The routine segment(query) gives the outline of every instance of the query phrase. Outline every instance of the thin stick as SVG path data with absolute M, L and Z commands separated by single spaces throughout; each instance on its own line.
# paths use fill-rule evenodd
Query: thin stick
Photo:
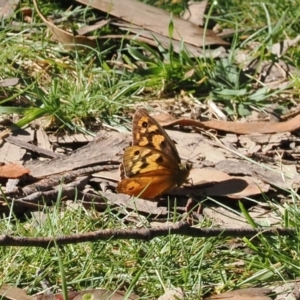
M 104 240 L 132 239 L 149 241 L 155 237 L 164 236 L 171 234 L 182 235 L 194 237 L 213 237 L 220 236 L 224 237 L 228 236 L 241 237 L 252 237 L 258 234 L 262 234 L 265 236 L 283 236 L 296 234 L 296 230 L 291 228 L 261 228 L 257 229 L 249 228 L 198 228 L 192 227 L 186 222 L 177 222 L 171 225 L 160 225 L 162 226 L 146 229 L 123 229 L 119 230 L 113 229 L 108 229 L 85 233 L 83 234 L 77 234 L 65 236 L 59 236 L 55 238 L 57 245 L 76 244 L 76 243 L 89 242 Z M 51 237 L 30 238 L 24 237 L 19 237 L 7 235 L 0 235 L 0 246 L 15 246 L 38 247 L 46 248 L 54 246 L 54 239 Z

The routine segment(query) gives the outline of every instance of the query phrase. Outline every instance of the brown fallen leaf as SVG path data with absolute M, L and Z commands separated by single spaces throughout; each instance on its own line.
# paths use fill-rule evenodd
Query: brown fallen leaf
M 271 133 L 288 132 L 292 132 L 300 128 L 300 114 L 287 121 L 275 123 L 271 122 L 259 122 L 243 123 L 231 122 L 216 120 L 205 121 L 203 122 L 190 119 L 177 119 L 171 120 L 174 117 L 170 116 L 170 120 L 170 121 L 161 122 L 160 119 L 161 117 L 154 116 L 155 119 L 159 121 L 162 126 L 167 127 L 176 125 L 187 126 L 191 126 L 199 128 L 208 129 L 213 129 L 221 131 L 230 132 L 239 134 L 262 133 Z
M 251 228 L 251 227 L 244 217 L 237 214 L 223 207 L 219 206 L 215 207 L 211 207 L 207 206 L 208 207 L 204 207 L 202 213 L 204 217 L 212 221 L 214 226 L 218 226 L 222 228 Z
M 52 294 L 41 294 L 34 297 L 34 300 L 64 300 L 64 298 L 63 294 L 54 294 L 50 293 Z M 68 300 L 72 300 L 81 292 L 72 291 L 68 291 Z
M 232 199 L 238 199 L 249 196 L 258 195 L 264 192 L 266 193 L 269 189 L 270 185 L 266 184 L 252 176 L 231 176 L 221 171 L 214 169 L 207 169 L 204 168 L 200 169 L 192 169 L 190 173 L 190 177 L 194 185 L 191 191 L 195 195 L 199 194 L 213 196 L 226 196 Z M 207 187 L 197 187 L 197 184 L 201 184 L 205 183 L 209 182 L 214 183 Z M 180 192 L 177 189 L 176 192 Z
M 33 0 L 34 5 L 36 10 L 40 17 L 47 26 L 51 31 L 53 35 L 54 38 L 59 42 L 63 44 L 64 44 L 67 49 L 77 48 L 81 48 L 86 49 L 83 45 L 93 47 L 93 48 L 97 46 L 97 41 L 94 39 L 85 36 L 79 35 L 74 35 L 58 27 L 52 23 L 47 20 L 42 14 L 40 11 L 36 2 L 36 0 Z
M 255 71 L 258 76 L 256 79 L 259 81 L 263 82 L 265 87 L 272 89 L 282 89 L 288 86 L 289 82 L 288 78 L 292 75 L 299 74 L 299 70 L 293 66 L 280 59 L 276 62 L 269 60 L 265 60 L 261 61 L 257 59 L 255 59 L 248 65 L 247 69 L 249 73 Z
M 203 216 L 213 221 L 214 226 L 218 226 L 222 228 L 250 228 L 252 227 L 248 222 L 244 216 L 238 214 L 238 213 L 221 206 L 212 205 L 208 205 L 203 208 Z M 253 221 L 262 226 L 280 226 L 281 221 L 274 211 L 262 206 L 257 205 L 248 209 L 248 212 Z
M 284 282 L 286 281 L 279 283 L 277 282 L 275 287 L 272 287 L 272 291 L 277 294 L 276 298 L 273 300 L 281 300 L 285 299 L 292 300 L 299 300 L 300 298 L 300 282 L 299 278 L 295 278 L 297 279 L 290 281 L 292 282 Z
M 266 295 L 272 291 L 270 289 L 264 288 L 247 288 L 245 289 L 237 290 L 223 293 L 219 295 L 216 295 L 209 297 L 203 299 L 212 300 L 272 300 L 272 298 Z
M 188 7 L 186 8 L 182 17 L 183 19 L 187 20 L 192 23 L 197 25 L 198 26 L 203 26 L 204 24 L 204 19 L 205 13 L 207 6 L 208 2 L 207 0 L 199 2 L 191 1 L 188 2 Z
M 79 292 L 79 293 L 73 300 L 93 299 L 109 300 L 123 300 L 125 296 L 125 292 L 118 290 L 114 291 L 110 291 L 105 289 L 93 289 L 95 290 L 90 290 Z M 138 296 L 134 294 L 130 294 L 130 295 L 126 297 L 126 299 L 133 300 L 135 300 L 139 298 Z
M 17 163 L 15 162 L 21 162 L 26 152 L 26 150 L 21 148 L 18 146 L 8 143 L 7 142 L 3 144 L 3 141 L 0 148 L 0 158 L 3 163 L 3 161 L 5 157 L 5 161 Z
M 267 183 L 272 185 L 277 186 L 283 189 L 287 189 L 295 184 L 299 186 L 300 180 L 299 175 L 295 166 L 287 166 L 281 163 L 280 166 L 273 166 L 272 169 L 261 166 L 257 164 L 253 164 L 247 161 L 227 159 L 228 160 L 220 160 L 215 166 L 216 170 L 222 171 L 228 174 L 241 174 L 248 175 L 251 179 L 251 177 L 255 177 L 262 180 Z
M 166 292 L 157 299 L 159 300 L 178 300 L 183 299 L 185 298 L 185 294 L 181 288 L 172 288 L 174 289 L 169 289 L 165 291 Z
M 3 20 L 8 18 L 12 16 L 15 10 L 19 3 L 19 0 L 1 0 L 0 3 L 0 19 Z
M 262 145 L 266 145 L 279 146 L 282 141 L 286 141 L 287 140 L 292 139 L 291 134 L 287 132 L 282 132 L 284 133 L 266 134 L 252 134 L 245 136 L 240 136 L 238 139 L 241 144 L 243 144 L 246 138 L 257 144 Z
M 122 291 L 116 290 L 118 291 L 111 291 L 104 289 L 94 289 L 92 290 L 80 291 L 76 292 L 72 291 L 68 292 L 68 300 L 74 300 L 91 299 L 112 300 L 120 300 L 124 299 L 125 293 Z M 52 299 L 60 300 L 64 300 L 64 296 L 60 293 L 53 295 L 39 295 L 34 299 L 39 300 L 54 300 Z M 125 299 L 134 300 L 138 299 L 138 295 L 132 294 L 130 296 Z M 14 300 L 20 300 L 18 299 L 11 299 Z
M 169 32 L 170 14 L 162 9 L 151 6 L 135 0 L 114 0 L 112 5 L 111 0 L 94 1 L 88 0 L 78 0 L 76 1 L 105 12 L 135 25 L 139 25 L 141 30 L 149 30 L 163 35 L 169 38 L 170 36 Z M 174 30 L 172 38 L 173 39 L 180 41 L 199 47 L 206 45 L 225 45 L 229 44 L 220 38 L 211 30 L 201 28 L 194 24 L 173 15 L 172 20 L 174 24 Z
M 26 168 L 21 165 L 13 163 L 9 164 L 8 164 L 1 166 L 0 167 L 0 178 L 10 178 L 14 179 L 19 178 L 26 174 L 30 173 L 30 170 Z
M 118 26 L 122 30 L 128 32 L 128 31 L 136 34 L 135 36 L 127 35 L 122 35 L 121 38 L 125 38 L 129 37 L 130 39 L 134 39 L 148 44 L 154 47 L 157 47 L 157 42 L 158 40 L 162 47 L 168 49 L 170 42 L 170 38 L 158 33 L 152 32 L 154 31 L 147 30 L 136 25 L 118 21 L 119 22 L 112 22 L 112 24 Z M 185 43 L 185 47 L 189 54 L 193 56 L 202 56 L 207 57 L 214 58 L 222 56 L 222 54 L 226 53 L 226 49 L 222 46 L 215 49 L 205 49 L 205 51 L 202 51 L 202 48 L 195 46 L 191 44 Z M 179 53 L 182 51 L 182 41 L 172 40 L 172 44 L 174 52 Z
M 293 39 L 288 39 L 288 38 L 284 40 L 277 43 L 273 44 L 270 50 L 272 54 L 274 54 L 278 57 L 282 57 L 286 51 L 294 45 L 298 43 L 300 39 L 300 34 Z
M 2 300 L 2 296 L 4 299 L 15 300 L 33 300 L 34 298 L 35 297 L 28 296 L 24 290 L 17 287 L 12 286 L 5 284 L 3 285 L 2 285 L 0 289 L 0 295 Z
M 83 36 L 90 32 L 94 31 L 103 27 L 109 23 L 111 21 L 108 19 L 104 20 L 102 20 L 92 25 L 87 25 L 82 27 L 77 30 L 77 32 L 79 35 Z

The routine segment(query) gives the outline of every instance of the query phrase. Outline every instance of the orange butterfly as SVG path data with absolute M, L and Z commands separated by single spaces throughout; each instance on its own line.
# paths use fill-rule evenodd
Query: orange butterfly
M 165 131 L 148 113 L 145 109 L 138 109 L 133 118 L 132 132 L 133 136 L 133 145 L 125 149 L 121 166 L 121 180 L 118 184 L 117 189 L 118 192 L 134 196 L 139 196 L 147 199 L 151 199 L 170 190 L 176 186 L 181 186 L 187 179 L 192 166 L 190 163 L 182 164 L 177 150 L 173 142 Z

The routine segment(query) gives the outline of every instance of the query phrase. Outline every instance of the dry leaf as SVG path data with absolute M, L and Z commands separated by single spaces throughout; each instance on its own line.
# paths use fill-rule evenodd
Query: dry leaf
M 277 55 L 275 56 L 281 57 L 289 48 L 298 43 L 300 39 L 300 34 L 293 39 L 285 39 L 285 40 L 278 43 L 273 44 L 270 50 L 271 50 L 271 53 Z
M 214 221 L 214 225 L 217 225 L 223 228 L 253 228 L 244 217 L 234 213 L 231 211 L 223 207 L 204 207 L 203 211 L 203 215 Z M 249 214 L 254 221 L 258 224 L 265 226 L 280 226 L 280 218 L 276 214 L 276 212 L 272 211 L 267 208 L 257 205 L 252 207 L 248 210 Z
M 258 195 L 269 190 L 269 185 L 265 184 L 261 181 L 251 176 L 231 176 L 224 172 L 213 169 L 207 169 L 204 168 L 200 169 L 192 169 L 190 173 L 190 177 L 193 183 L 193 188 L 192 190 L 193 194 L 207 195 L 212 196 L 226 196 L 233 199 L 238 199 L 249 196 Z M 208 183 L 208 182 L 212 183 L 211 186 L 205 187 L 197 187 L 197 184 L 203 184 L 204 182 Z
M 166 290 L 164 294 L 157 299 L 160 300 L 177 300 L 184 299 L 185 297 L 185 295 L 182 289 L 180 288 L 174 288 L 172 289 Z
M 287 121 L 275 123 L 271 122 L 257 122 L 245 123 L 231 122 L 216 120 L 205 121 L 203 122 L 190 119 L 178 119 L 173 121 L 167 122 L 160 124 L 163 126 L 172 126 L 176 125 L 187 126 L 192 126 L 200 128 L 209 129 L 213 129 L 221 131 L 230 132 L 240 134 L 263 133 L 271 133 L 288 132 L 292 132 L 300 129 L 300 113 L 293 118 Z
M 12 16 L 15 10 L 19 3 L 19 0 L 0 0 L 0 19 L 3 20 L 8 18 Z
M 13 163 L 9 164 L 8 164 L 1 166 L 0 167 L 0 178 L 9 178 L 14 179 L 19 178 L 26 174 L 30 173 L 30 170 L 26 168 L 21 165 Z
M 135 36 L 126 35 L 122 35 L 122 38 L 128 38 L 143 42 L 157 48 L 157 41 L 166 49 L 168 49 L 170 45 L 170 38 L 158 33 L 148 30 L 142 28 L 136 25 L 118 21 L 111 24 L 115 25 L 120 27 L 118 28 L 127 32 L 129 31 L 136 34 Z M 200 47 L 190 44 L 186 43 L 184 45 L 185 48 L 191 56 L 200 57 L 205 57 L 214 58 L 226 56 L 226 49 L 222 46 L 215 49 L 207 49 L 206 48 L 204 52 Z M 182 42 L 173 39 L 172 44 L 174 52 L 179 53 L 182 51 Z
M 207 0 L 199 2 L 189 1 L 188 4 L 188 8 L 186 8 L 182 17 L 184 19 L 198 26 L 203 26 L 204 24 L 204 17 L 208 2 Z
M 294 165 L 286 165 L 282 164 L 278 167 L 276 166 L 272 166 L 273 171 L 269 168 L 266 168 L 258 164 L 251 163 L 247 161 L 237 160 L 225 160 L 221 161 L 215 164 L 216 169 L 220 170 L 229 174 L 243 174 L 248 175 L 252 177 L 254 176 L 272 185 L 280 187 L 284 189 L 288 189 L 290 187 L 294 184 L 300 184 L 300 177 Z
M 0 162 L 9 162 L 21 162 L 24 155 L 25 155 L 26 151 L 26 150 L 19 147 L 15 145 L 5 142 L 5 144 L 2 140 L 2 144 L 0 148 Z
M 273 300 L 269 296 L 265 296 L 271 292 L 272 291 L 266 288 L 247 288 L 245 289 L 237 290 L 223 293 L 219 295 L 215 295 L 204 299 L 211 300 Z
M 85 49 L 87 48 L 81 45 L 84 45 L 88 46 L 93 47 L 93 48 L 97 46 L 97 41 L 94 39 L 84 36 L 78 35 L 74 35 L 58 27 L 52 23 L 47 20 L 42 14 L 40 11 L 36 2 L 36 0 L 33 0 L 35 7 L 36 10 L 39 15 L 43 21 L 51 31 L 53 35 L 54 38 L 59 42 L 63 44 L 64 44 L 67 49 L 77 48 L 81 48 Z
M 79 292 L 79 293 L 73 300 L 95 299 L 108 300 L 123 300 L 126 294 L 122 291 L 117 290 L 115 291 L 111 291 L 104 289 L 93 289 L 95 290 L 90 290 Z M 126 299 L 133 300 L 140 298 L 136 295 L 132 294 L 128 297 L 126 297 Z
M 42 127 L 38 127 L 36 131 L 36 134 L 37 146 L 47 150 L 52 151 L 52 147 L 50 143 L 49 138 L 47 134 L 43 128 Z
M 283 299 L 292 300 L 299 300 L 300 298 L 300 283 L 299 278 L 295 278 L 297 279 L 290 281 L 292 282 L 285 282 L 285 281 L 281 283 L 277 282 L 275 287 L 271 287 L 273 292 L 277 295 L 275 299 L 273 300 L 285 300 Z
M 114 0 L 112 5 L 111 0 L 94 1 L 88 0 L 78 0 L 76 1 L 105 12 L 128 22 L 131 24 L 141 26 L 140 31 L 149 30 L 159 34 L 161 34 L 169 38 L 170 14 L 163 10 L 140 2 L 136 0 Z M 180 41 L 199 47 L 206 45 L 213 45 L 217 44 L 221 45 L 225 45 L 229 44 L 220 38 L 211 30 L 201 28 L 196 25 L 175 16 L 172 16 L 172 20 L 174 24 L 174 30 L 172 38 L 173 39 Z
M 1 296 L 10 300 L 33 300 L 34 298 L 30 296 L 28 296 L 24 290 L 16 287 L 5 284 L 1 286 L 0 293 Z
M 204 216 L 213 221 L 213 224 L 222 228 L 252 228 L 242 215 L 240 216 L 230 211 L 223 207 L 204 207 L 203 210 L 203 216 Z
M 34 297 L 34 300 L 65 300 L 63 294 L 41 294 Z M 72 291 L 68 291 L 68 300 L 73 300 L 79 293 L 80 292 Z
M 94 31 L 103 27 L 109 23 L 110 21 L 110 19 L 105 19 L 107 20 L 102 20 L 92 25 L 83 26 L 77 30 L 78 35 L 84 36 L 85 35 L 90 32 Z

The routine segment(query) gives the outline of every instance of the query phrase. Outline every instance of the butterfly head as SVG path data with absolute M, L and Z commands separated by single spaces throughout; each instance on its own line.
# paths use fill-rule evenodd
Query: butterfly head
M 184 183 L 188 181 L 189 174 L 192 168 L 192 162 L 188 161 L 184 162 L 182 162 L 179 167 L 180 171 L 178 174 L 177 179 L 177 185 L 178 187 L 182 185 Z

